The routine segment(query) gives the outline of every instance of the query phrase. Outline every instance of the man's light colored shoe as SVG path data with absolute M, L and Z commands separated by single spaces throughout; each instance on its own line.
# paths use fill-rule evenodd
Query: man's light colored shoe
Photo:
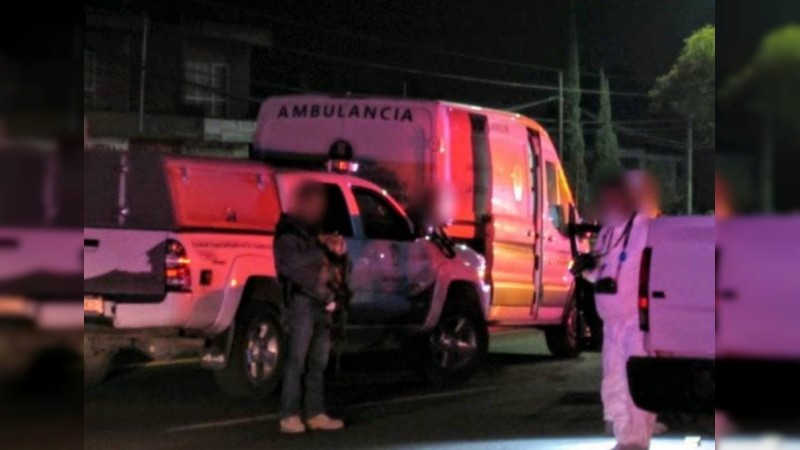
M 280 422 L 280 432 L 288 434 L 301 434 L 306 432 L 306 427 L 299 416 L 293 416 L 288 418 L 282 419 Z
M 344 423 L 342 420 L 334 419 L 330 417 L 325 414 L 321 414 L 307 420 L 307 425 L 310 430 L 321 431 L 331 431 L 340 430 L 344 428 Z

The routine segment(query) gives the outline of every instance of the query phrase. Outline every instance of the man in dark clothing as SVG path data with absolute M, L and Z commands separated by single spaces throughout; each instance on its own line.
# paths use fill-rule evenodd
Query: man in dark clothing
M 304 183 L 295 189 L 289 214 L 282 217 L 277 226 L 274 248 L 277 271 L 287 293 L 286 299 L 288 326 L 288 348 L 283 385 L 280 430 L 285 433 L 303 433 L 308 428 L 315 430 L 337 430 L 343 428 L 343 422 L 326 416 L 324 401 L 324 373 L 331 349 L 330 316 L 336 308 L 336 295 L 331 286 L 331 268 L 329 255 L 343 255 L 346 251 L 344 241 L 340 236 L 321 234 L 321 225 L 327 212 L 327 197 L 323 186 L 315 183 Z M 304 405 L 306 423 L 300 418 Z

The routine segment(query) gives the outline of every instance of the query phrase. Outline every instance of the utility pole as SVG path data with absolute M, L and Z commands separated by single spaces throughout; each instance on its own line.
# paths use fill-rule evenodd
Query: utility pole
M 147 47 L 149 27 L 149 21 L 147 15 L 144 15 L 143 20 L 143 33 L 141 55 L 140 85 L 139 100 L 139 131 L 140 135 L 144 133 L 144 112 L 146 75 L 147 55 Z
M 407 98 L 407 83 L 405 80 L 403 83 L 403 98 Z
M 564 128 L 564 71 L 560 69 L 558 79 L 559 83 L 559 113 L 558 146 L 558 152 L 559 158 L 563 161 Z
M 693 120 L 690 116 L 687 123 L 687 197 L 687 213 L 691 216 L 693 213 L 693 159 L 694 149 L 693 126 Z

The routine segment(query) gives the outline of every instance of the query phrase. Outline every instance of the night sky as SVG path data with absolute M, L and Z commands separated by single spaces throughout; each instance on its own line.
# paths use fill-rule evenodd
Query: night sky
M 496 107 L 516 105 L 553 96 L 552 92 L 455 81 L 364 66 L 359 61 L 414 68 L 425 71 L 554 86 L 558 84 L 555 70 L 565 67 L 570 2 L 562 0 L 451 1 L 423 0 L 398 2 L 345 0 L 324 3 L 317 0 L 275 0 L 258 2 L 205 0 L 159 1 L 88 1 L 89 8 L 136 12 L 146 9 L 155 20 L 212 20 L 268 28 L 273 33 L 275 48 L 256 55 L 254 79 L 282 86 L 254 88 L 254 96 L 261 96 L 290 92 L 292 88 L 319 91 L 388 95 L 439 98 Z M 585 88 L 597 89 L 597 73 L 602 67 L 612 76 L 612 90 L 646 92 L 656 76 L 668 70 L 681 48 L 683 39 L 700 26 L 715 22 L 714 0 L 598 0 L 578 2 L 577 10 Z M 638 116 L 646 111 L 647 100 L 615 96 L 618 117 Z M 557 113 L 553 104 L 525 112 L 540 119 L 555 119 Z M 454 53 L 544 67 L 539 69 L 461 57 Z M 590 110 L 595 96 L 589 95 L 586 102 Z M 333 61 L 320 55 L 344 59 Z
M 253 51 L 251 96 L 255 98 L 298 92 L 324 92 L 442 99 L 504 109 L 553 97 L 558 84 L 558 70 L 566 68 L 570 7 L 569 0 L 465 0 L 367 1 L 271 0 L 262 2 L 205 0 L 156 1 L 150 0 L 91 0 L 86 8 L 135 13 L 146 10 L 154 23 L 207 20 L 270 30 L 273 37 L 273 47 Z M 600 69 L 604 69 L 611 79 L 611 91 L 638 95 L 612 95 L 613 112 L 615 120 L 639 120 L 653 117 L 646 93 L 652 88 L 656 77 L 668 71 L 678 56 L 685 38 L 704 25 L 715 23 L 715 0 L 580 0 L 575 4 L 581 55 L 583 89 L 598 90 Z M 678 144 L 659 150 L 681 154 L 686 130 L 682 121 L 641 126 L 636 130 L 654 138 L 669 139 Z M 519 111 L 541 122 L 555 135 L 559 110 L 555 100 Z M 654 141 L 627 133 L 618 135 L 623 148 L 652 148 Z M 597 94 L 585 94 L 582 104 L 587 111 L 597 112 Z M 587 143 L 591 149 L 596 124 L 586 123 Z M 442 74 L 480 79 L 484 82 L 445 79 Z M 504 82 L 532 84 L 540 88 L 506 86 Z M 251 113 L 254 118 L 258 105 L 253 103 Z

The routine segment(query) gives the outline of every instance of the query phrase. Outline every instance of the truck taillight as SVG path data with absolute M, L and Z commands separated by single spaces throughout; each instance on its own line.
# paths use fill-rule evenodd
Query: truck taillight
M 639 313 L 640 329 L 643 331 L 648 332 L 650 328 L 649 318 L 650 304 L 649 288 L 650 272 L 652 256 L 652 248 L 649 247 L 644 249 L 642 256 L 640 269 L 638 309 Z
M 165 282 L 167 290 L 172 291 L 189 291 L 191 287 L 191 281 L 190 260 L 187 256 L 186 248 L 179 242 L 175 240 L 168 240 L 166 244 L 165 267 Z

